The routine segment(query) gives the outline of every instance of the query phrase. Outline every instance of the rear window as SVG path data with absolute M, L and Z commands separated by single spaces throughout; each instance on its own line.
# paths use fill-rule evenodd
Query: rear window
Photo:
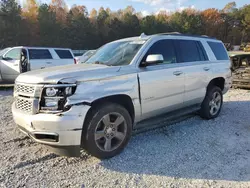
M 227 51 L 226 52 L 225 48 L 222 43 L 214 42 L 207 42 L 209 45 L 215 56 L 217 60 L 229 60 L 229 57 Z
M 183 63 L 186 62 L 204 61 L 208 60 L 207 54 L 206 53 L 202 45 L 199 41 L 189 40 L 175 40 L 175 44 L 176 44 L 178 50 L 176 51 L 180 53 L 179 62 Z
M 44 49 L 29 49 L 29 58 L 32 59 L 52 59 L 52 57 L 49 51 L 50 50 Z
M 55 50 L 55 51 L 60 58 L 63 59 L 73 59 L 73 57 L 70 51 L 68 50 Z

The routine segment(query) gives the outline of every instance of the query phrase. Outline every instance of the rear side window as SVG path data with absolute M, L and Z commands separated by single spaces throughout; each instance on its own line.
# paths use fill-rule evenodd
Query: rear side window
M 229 60 L 229 57 L 227 51 L 226 52 L 225 48 L 222 43 L 214 42 L 207 42 L 209 45 L 215 56 L 217 60 Z
M 144 58 L 144 62 L 145 61 L 147 56 L 149 55 L 153 55 L 160 54 L 163 56 L 165 64 L 176 63 L 177 60 L 176 59 L 175 49 L 174 47 L 173 40 L 162 40 L 153 44 L 149 50 Z
M 197 43 L 197 45 L 201 58 L 202 61 L 208 61 L 209 60 L 206 52 L 204 48 L 204 47 L 200 41 L 195 42 Z
M 50 54 L 49 50 L 45 49 L 29 49 L 29 58 L 32 59 L 52 59 L 52 55 Z
M 55 50 L 55 51 L 60 58 L 63 59 L 73 59 L 73 57 L 70 51 L 68 50 Z
M 179 62 L 181 63 L 188 62 L 203 61 L 207 60 L 207 56 L 206 55 L 203 51 L 205 49 L 202 49 L 199 43 L 199 41 L 187 40 L 175 40 L 175 44 L 178 50 L 176 51 L 179 52 L 180 57 L 179 58 Z

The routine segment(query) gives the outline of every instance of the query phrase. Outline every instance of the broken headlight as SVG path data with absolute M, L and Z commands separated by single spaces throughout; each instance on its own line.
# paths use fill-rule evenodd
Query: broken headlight
M 59 84 L 57 85 L 45 85 L 43 89 L 41 98 L 40 103 L 40 110 L 44 112 L 61 112 L 69 109 L 65 108 L 65 105 L 67 101 L 67 97 L 73 95 L 76 89 L 76 84 Z

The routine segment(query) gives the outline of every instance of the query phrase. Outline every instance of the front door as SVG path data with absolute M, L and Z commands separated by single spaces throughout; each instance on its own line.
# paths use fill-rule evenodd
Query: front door
M 146 54 L 143 60 L 144 62 L 148 55 L 157 54 L 163 55 L 164 59 L 163 63 L 140 68 L 139 76 L 141 97 L 142 119 L 150 118 L 151 117 L 182 108 L 184 100 L 184 71 L 180 64 L 177 64 L 177 58 L 175 50 L 173 43 L 173 40 L 160 40 L 152 45 L 152 46 Z
M 2 76 L 2 79 L 6 81 L 14 81 L 16 78 L 20 73 L 20 64 L 21 52 L 21 48 L 16 48 L 12 49 L 5 54 L 3 56 L 1 60 L 0 67 L 1 72 Z

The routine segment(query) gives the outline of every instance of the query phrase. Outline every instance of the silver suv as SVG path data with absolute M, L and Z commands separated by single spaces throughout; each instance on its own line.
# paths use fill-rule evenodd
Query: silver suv
M 143 122 L 163 114 L 167 116 L 176 118 L 188 113 L 198 111 L 201 117 L 205 119 L 212 119 L 217 117 L 220 113 L 223 101 L 223 96 L 231 86 L 231 78 L 230 61 L 226 49 L 221 41 L 204 36 L 190 36 L 173 33 L 167 33 L 148 36 L 144 35 L 120 40 L 109 43 L 100 48 L 94 55 L 83 64 L 57 67 L 41 70 L 37 70 L 22 74 L 16 79 L 14 94 L 15 100 L 12 107 L 13 117 L 20 130 L 29 136 L 37 142 L 52 146 L 58 154 L 69 156 L 78 156 L 82 148 L 94 156 L 101 158 L 110 158 L 120 153 L 127 144 L 133 130 L 143 128 L 150 125 Z

